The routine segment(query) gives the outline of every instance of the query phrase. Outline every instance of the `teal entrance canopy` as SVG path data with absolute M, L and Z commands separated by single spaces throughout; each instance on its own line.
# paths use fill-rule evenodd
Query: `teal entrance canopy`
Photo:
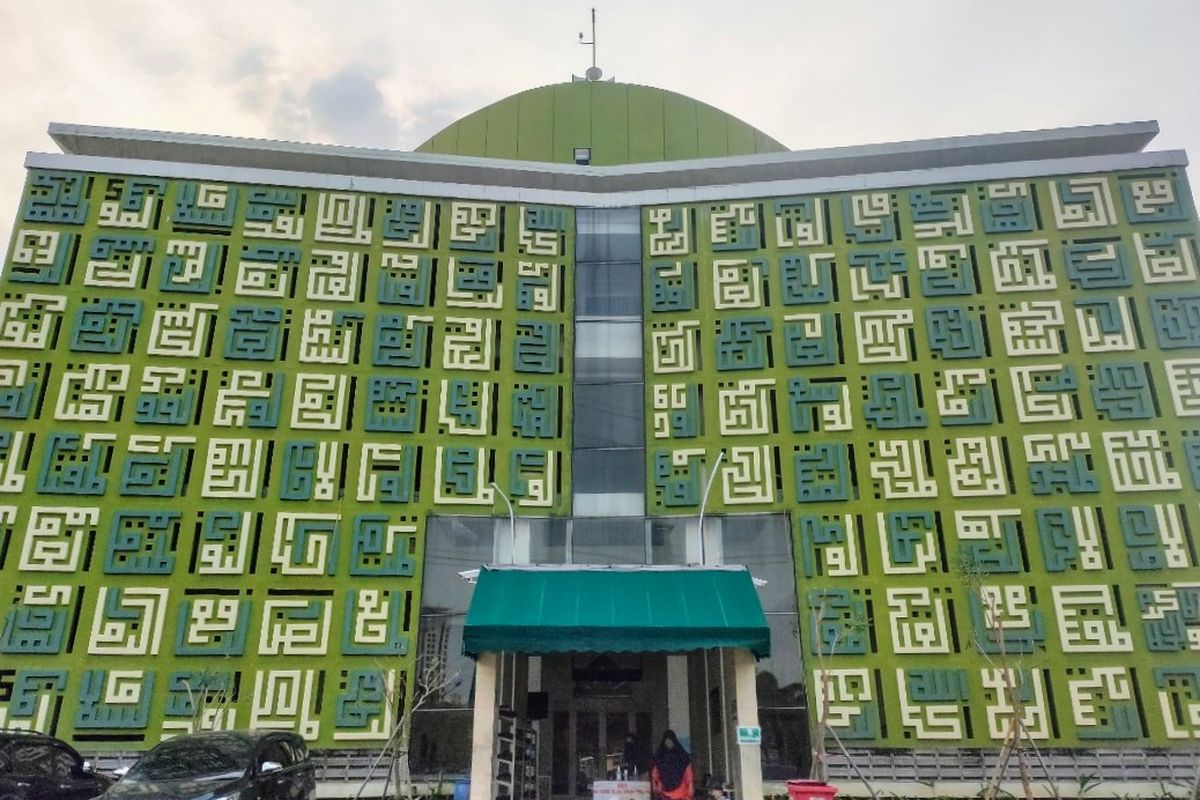
M 751 575 L 742 567 L 625 567 L 485 566 L 480 570 L 463 631 L 463 652 L 470 656 L 499 651 L 532 654 L 574 652 L 678 652 L 717 647 L 747 647 L 758 659 L 770 655 L 770 634 Z

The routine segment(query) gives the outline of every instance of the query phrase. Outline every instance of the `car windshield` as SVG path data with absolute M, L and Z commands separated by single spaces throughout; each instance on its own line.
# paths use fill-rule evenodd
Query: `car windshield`
M 186 779 L 208 779 L 239 776 L 245 773 L 252 759 L 253 748 L 251 744 L 237 737 L 207 736 L 202 738 L 181 738 L 163 742 L 141 757 L 125 777 L 126 782 L 144 782 Z

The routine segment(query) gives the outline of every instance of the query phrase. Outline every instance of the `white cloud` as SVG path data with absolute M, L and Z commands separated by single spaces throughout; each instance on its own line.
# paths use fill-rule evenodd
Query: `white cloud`
M 567 79 L 588 65 L 591 54 L 576 43 L 576 32 L 587 29 L 589 1 L 420 3 L 385 0 L 217 0 L 187 4 L 140 0 L 46 0 L 0 5 L 0 101 L 0 229 L 14 218 L 24 174 L 21 164 L 25 150 L 54 150 L 44 131 L 50 120 L 411 149 L 448 122 L 472 110 L 526 88 Z M 1151 118 L 1160 120 L 1163 132 L 1153 147 L 1200 149 L 1200 92 L 1195 81 L 1194 51 L 1184 33 L 1200 24 L 1200 4 L 1184 0 L 1063 2 L 962 3 L 951 0 L 896 2 L 752 2 L 599 0 L 599 63 L 611 76 L 689 94 L 742 118 L 794 148 L 801 148 Z

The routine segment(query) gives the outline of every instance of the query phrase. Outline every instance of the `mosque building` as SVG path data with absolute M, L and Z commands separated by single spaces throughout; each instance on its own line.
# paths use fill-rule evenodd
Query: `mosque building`
M 325 765 L 362 766 L 388 739 L 415 695 L 409 758 L 414 775 L 470 777 L 472 799 L 566 800 L 609 778 L 630 734 L 648 749 L 670 727 L 704 773 L 754 799 L 809 771 L 815 737 L 826 741 L 834 780 L 852 776 L 842 745 L 869 778 L 916 781 L 979 775 L 1014 730 L 1028 736 L 1062 776 L 1094 768 L 1126 780 L 1159 781 L 1194 769 L 1200 738 L 1200 309 L 1196 216 L 1181 151 L 1150 150 L 1157 123 L 1135 122 L 798 151 L 717 108 L 670 91 L 598 79 L 525 90 L 459 119 L 411 152 L 51 123 L 57 153 L 32 153 L 0 286 L 0 727 L 39 728 L 95 753 L 136 751 L 196 727 L 295 729 Z

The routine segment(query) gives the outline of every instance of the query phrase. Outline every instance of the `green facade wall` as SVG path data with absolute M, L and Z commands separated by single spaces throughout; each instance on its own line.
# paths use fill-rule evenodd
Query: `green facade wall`
M 566 208 L 36 170 L 30 173 L 0 289 L 0 725 L 37 727 L 94 747 L 138 747 L 191 726 L 199 696 L 222 726 L 295 728 L 319 747 L 372 746 L 387 737 L 394 693 L 415 657 L 424 525 L 429 514 L 502 515 L 493 480 L 530 516 L 569 516 L 574 211 Z M 1182 171 L 1162 170 L 644 208 L 647 504 L 651 515 L 694 515 L 717 453 L 724 449 L 710 513 L 786 511 L 792 523 L 808 696 L 848 743 L 889 746 L 994 745 L 1007 718 L 1000 669 L 1010 667 L 1023 683 L 1029 728 L 1049 746 L 1192 745 L 1200 738 L 1200 589 L 1195 530 L 1200 516 L 1200 319 L 1195 212 Z
M 90 747 L 138 747 L 189 728 L 199 712 L 208 726 L 294 728 L 319 747 L 376 745 L 391 733 L 395 699 L 415 656 L 424 522 L 431 512 L 493 515 L 504 507 L 490 484 L 501 486 L 522 514 L 563 514 L 568 509 L 573 218 L 571 209 L 82 173 L 30 172 L 0 290 L 0 727 L 37 727 Z
M 1194 744 L 1200 737 L 1200 581 L 1194 533 L 1200 518 L 1200 286 L 1197 282 L 1196 216 L 1181 169 L 653 207 L 643 210 L 646 310 L 648 505 L 652 514 L 697 514 L 706 477 L 724 449 L 708 512 L 787 511 L 792 517 L 809 706 L 824 715 L 842 740 L 859 746 L 995 745 L 1008 725 L 1005 671 L 1019 682 L 1027 727 L 1038 741 L 1055 746 Z

